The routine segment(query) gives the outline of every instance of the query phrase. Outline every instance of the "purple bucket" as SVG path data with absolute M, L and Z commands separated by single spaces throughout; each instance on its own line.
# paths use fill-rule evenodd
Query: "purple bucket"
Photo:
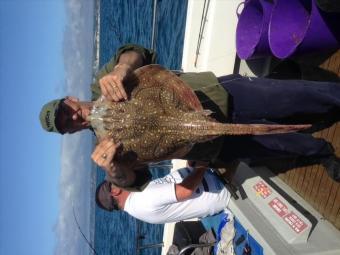
M 326 50 L 334 50 L 340 47 L 340 13 L 329 13 L 325 12 L 318 8 L 316 1 L 312 0 L 312 8 L 310 18 L 310 24 L 305 36 L 303 40 L 298 49 L 298 53 L 303 53 L 316 52 Z
M 273 5 L 272 3 L 266 0 L 249 0 L 244 2 L 244 7 L 242 12 L 239 16 L 239 18 L 236 30 L 236 48 L 238 56 L 242 59 L 248 59 L 266 56 L 271 55 L 268 39 L 268 25 Z
M 315 0 L 276 0 L 276 4 L 274 6 L 269 26 L 269 44 L 273 55 L 281 59 L 287 58 L 293 55 L 335 49 L 339 47 L 339 27 L 335 24 L 340 22 L 339 14 L 331 14 L 323 12 L 317 7 Z
M 281 59 L 287 58 L 293 54 L 304 38 L 309 26 L 310 20 L 310 15 L 308 11 L 305 7 L 302 1 L 296 0 L 277 0 L 273 8 L 269 28 L 269 44 L 273 55 Z

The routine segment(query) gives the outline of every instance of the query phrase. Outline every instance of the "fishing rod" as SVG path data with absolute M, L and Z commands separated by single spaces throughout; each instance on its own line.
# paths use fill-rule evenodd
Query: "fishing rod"
M 94 253 L 94 254 L 98 255 L 98 254 L 95 249 L 90 242 L 86 237 L 84 233 L 82 231 L 77 219 L 74 208 L 74 204 L 72 202 L 73 215 L 78 228 L 83 237 L 87 243 Z

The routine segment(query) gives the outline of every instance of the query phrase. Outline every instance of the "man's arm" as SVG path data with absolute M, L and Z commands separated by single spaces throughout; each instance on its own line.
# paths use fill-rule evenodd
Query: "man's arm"
M 131 68 L 128 72 L 132 71 L 141 66 L 150 64 L 155 63 L 156 56 L 155 52 L 142 46 L 135 44 L 128 44 L 119 48 L 116 53 L 109 62 L 102 67 L 98 72 L 96 76 L 95 82 L 91 85 L 92 95 L 92 99 L 93 101 L 99 98 L 103 91 L 102 90 L 100 84 L 100 80 L 111 73 L 115 71 L 115 67 L 118 66 L 116 69 L 127 67 L 125 64 L 131 66 Z M 125 98 L 121 93 L 119 89 L 118 93 L 122 96 L 123 96 L 122 100 Z M 113 96 L 118 100 L 116 93 Z M 121 81 L 125 80 L 123 76 Z M 120 63 L 123 65 L 119 67 Z M 124 75 L 124 71 L 122 74 Z M 134 58 L 137 57 L 138 59 Z
M 92 154 L 91 157 L 96 164 L 106 171 L 111 180 L 115 184 L 120 187 L 128 187 L 135 183 L 136 179 L 136 175 L 133 168 L 133 165 L 129 164 L 124 164 L 114 161 L 114 156 L 116 152 L 120 145 L 121 144 L 115 144 L 112 139 L 106 138 L 99 143 Z
M 123 83 L 125 78 L 132 72 L 143 65 L 143 56 L 139 52 L 133 51 L 126 51 L 119 57 L 118 62 L 115 66 L 112 71 L 103 77 L 99 81 L 99 85 L 103 96 L 108 100 L 118 102 L 118 101 L 127 100 L 127 95 Z
M 205 172 L 208 168 L 206 166 L 202 165 L 198 166 L 198 165 L 194 167 L 192 172 L 180 183 L 179 184 L 175 184 L 175 189 L 176 197 L 178 202 L 190 199 L 198 187 L 201 183 Z

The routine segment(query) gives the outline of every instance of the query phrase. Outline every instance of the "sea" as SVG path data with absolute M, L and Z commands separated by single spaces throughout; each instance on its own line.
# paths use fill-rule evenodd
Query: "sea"
M 148 47 L 152 47 L 152 33 L 154 8 L 156 5 L 155 12 L 155 25 L 154 48 L 157 54 L 157 63 L 162 65 L 171 70 L 177 70 L 181 68 L 181 64 L 187 7 L 187 0 L 101 0 L 97 2 L 97 17 L 98 24 L 96 33 L 98 41 L 97 57 L 99 68 L 110 60 L 120 46 L 127 43 L 136 43 Z M 124 212 L 118 212 L 110 213 L 96 207 L 95 215 L 94 247 L 98 255 L 102 255 L 106 254 L 129 255 L 139 254 L 144 255 L 157 255 L 161 253 L 161 248 L 150 248 L 141 250 L 137 254 L 137 238 L 139 237 L 139 245 L 143 246 L 162 242 L 163 231 L 164 225 L 156 224 L 148 224 L 135 219 Z M 164 161 L 157 165 L 150 168 L 154 178 L 160 177 L 168 173 L 171 166 L 171 161 Z M 96 184 L 100 183 L 104 177 L 103 170 L 97 169 Z

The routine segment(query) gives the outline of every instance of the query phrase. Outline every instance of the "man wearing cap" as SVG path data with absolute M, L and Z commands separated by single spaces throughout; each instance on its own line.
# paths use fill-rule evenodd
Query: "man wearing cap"
M 123 82 L 130 72 L 141 66 L 153 63 L 155 58 L 155 53 L 140 46 L 132 44 L 128 44 L 118 49 L 117 54 L 100 70 L 96 76 L 95 82 L 91 85 L 92 93 L 92 101 L 95 101 L 101 94 L 109 100 L 117 102 L 128 99 L 123 86 Z M 44 105 L 40 113 L 40 121 L 43 128 L 47 131 L 63 134 L 68 133 L 73 133 L 90 127 L 85 117 L 89 114 L 93 102 L 81 102 L 78 98 L 68 96 L 61 99 L 53 100 Z
M 218 213 L 227 207 L 230 199 L 230 194 L 219 179 L 212 170 L 204 166 L 188 167 L 190 166 L 172 172 L 162 178 L 155 179 L 149 183 L 143 191 L 139 192 L 133 192 L 122 189 L 105 180 L 97 187 L 96 194 L 96 202 L 99 207 L 107 211 L 120 210 L 124 210 L 132 216 L 138 219 L 149 223 L 158 224 L 173 222 L 194 218 L 201 218 Z
M 217 78 L 212 72 L 204 72 L 200 73 L 184 73 L 178 74 L 179 78 L 186 82 L 195 92 L 204 109 L 208 109 L 213 112 L 212 116 L 220 122 L 241 123 L 273 123 L 288 124 L 315 123 L 322 121 L 329 120 L 330 116 L 335 116 L 339 121 L 340 111 L 340 88 L 339 84 L 328 82 L 317 82 L 298 80 L 291 81 L 243 77 L 239 75 L 229 75 Z M 334 151 L 331 145 L 324 140 L 315 138 L 309 134 L 295 133 L 283 134 L 259 136 L 225 136 L 203 143 L 195 144 L 191 151 L 185 155 L 179 154 L 173 158 L 178 158 L 210 162 L 211 166 L 222 167 L 234 160 L 241 159 L 258 159 L 278 157 L 310 158 L 317 159 L 325 166 L 330 177 L 338 181 L 340 180 L 339 160 L 334 155 Z M 124 81 L 132 71 L 143 65 L 154 63 L 155 55 L 152 51 L 137 45 L 127 45 L 120 48 L 114 58 L 100 70 L 92 87 L 92 100 L 96 100 L 102 93 L 108 100 L 118 102 L 127 99 L 124 87 Z M 40 116 L 41 124 L 46 131 L 61 133 L 73 133 L 90 127 L 86 119 L 92 107 L 92 102 L 81 102 L 75 97 L 65 97 L 64 99 L 54 100 L 43 106 Z M 100 142 L 92 155 L 92 159 L 107 172 L 111 181 L 119 186 L 127 188 L 140 188 L 148 182 L 141 184 L 138 180 L 147 173 L 147 165 L 137 165 L 133 162 L 116 162 L 109 155 L 119 150 L 119 145 L 108 138 Z

